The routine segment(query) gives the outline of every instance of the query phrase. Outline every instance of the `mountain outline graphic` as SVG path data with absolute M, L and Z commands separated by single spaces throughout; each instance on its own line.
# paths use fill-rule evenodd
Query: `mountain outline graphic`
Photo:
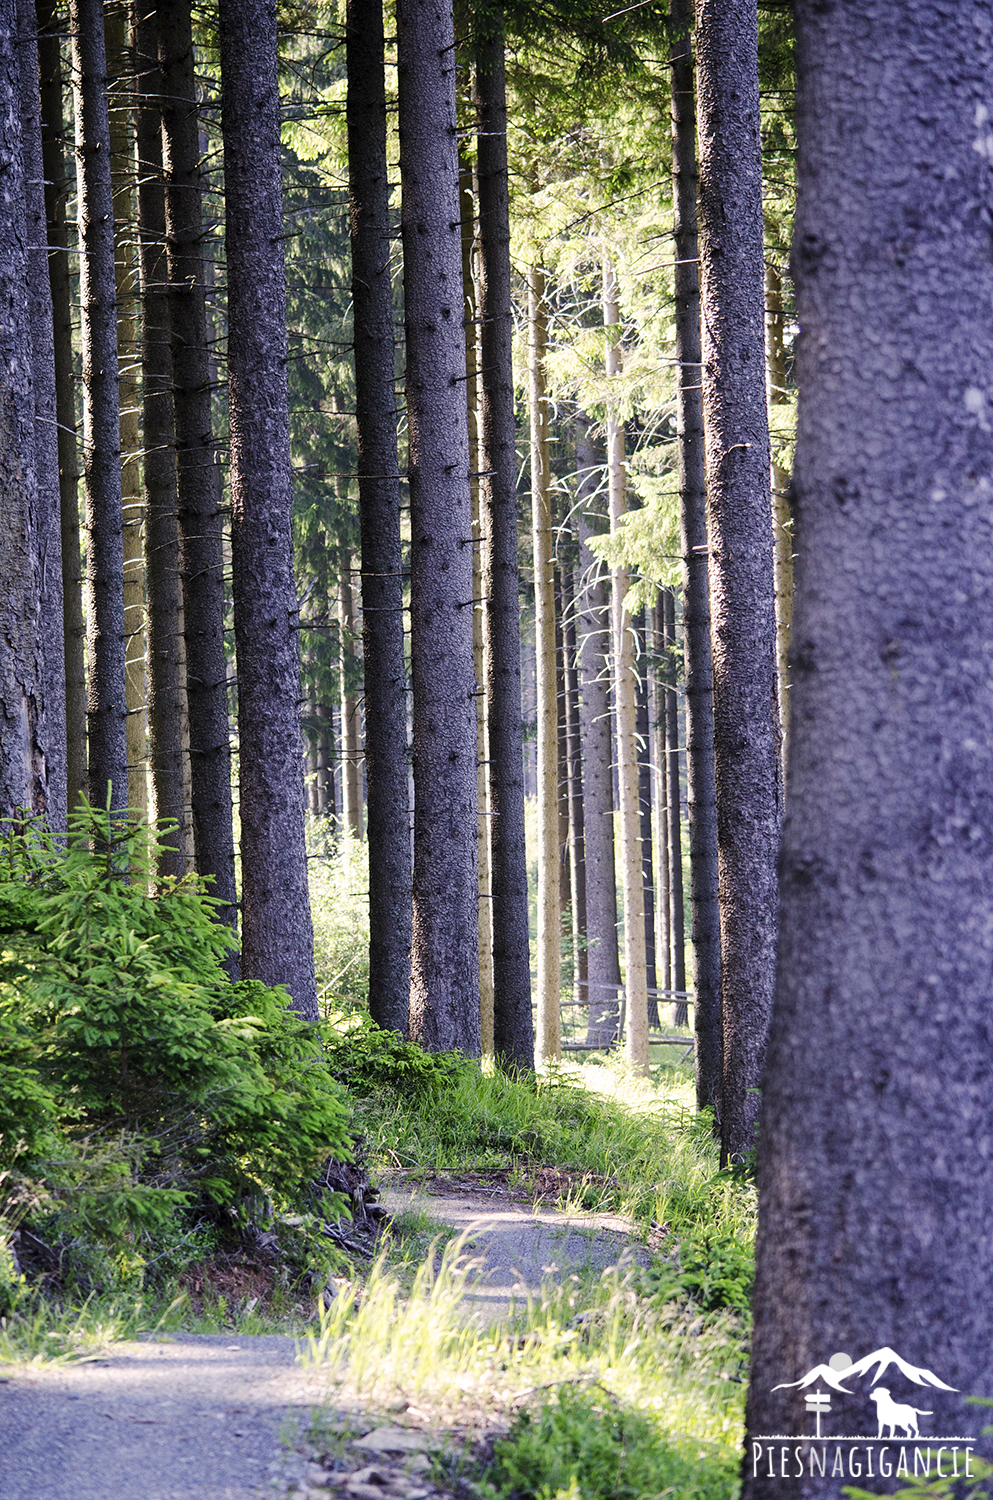
M 842 1394 L 856 1394 L 842 1382 L 867 1374 L 876 1365 L 876 1371 L 870 1383 L 875 1386 L 892 1365 L 907 1379 L 918 1386 L 929 1386 L 951 1392 L 957 1389 L 947 1384 L 928 1369 L 914 1366 L 905 1361 L 891 1348 L 885 1346 L 868 1354 L 841 1370 L 837 1370 L 826 1364 L 818 1364 L 797 1381 L 779 1383 L 773 1390 L 796 1388 L 804 1389 L 817 1381 L 823 1380 L 828 1386 Z

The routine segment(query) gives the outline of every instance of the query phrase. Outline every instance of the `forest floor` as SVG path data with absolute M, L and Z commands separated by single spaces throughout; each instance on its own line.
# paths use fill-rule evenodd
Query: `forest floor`
M 457 1473 L 467 1444 L 476 1451 L 507 1431 L 507 1423 L 463 1419 L 439 1428 L 431 1415 L 406 1402 L 347 1401 L 330 1386 L 322 1364 L 307 1360 L 304 1341 L 283 1336 L 179 1333 L 113 1344 L 81 1361 L 14 1365 L 0 1372 L 0 1500 L 249 1500 L 261 1495 L 339 1495 L 354 1500 L 428 1500 L 436 1495 L 473 1493 Z M 423 1224 L 460 1237 L 458 1249 L 473 1262 L 461 1299 L 463 1318 L 479 1325 L 505 1324 L 557 1280 L 597 1278 L 626 1253 L 644 1263 L 648 1252 L 632 1241 L 633 1223 L 617 1214 L 568 1212 L 528 1198 L 498 1173 L 438 1178 L 412 1189 L 397 1178 L 387 1185 L 384 1205 L 391 1216 L 419 1216 Z

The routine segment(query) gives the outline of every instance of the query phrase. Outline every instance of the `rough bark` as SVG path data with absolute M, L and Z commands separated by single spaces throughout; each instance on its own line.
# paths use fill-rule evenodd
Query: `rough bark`
M 189 735 L 190 794 L 196 870 L 212 881 L 212 894 L 223 902 L 217 915 L 231 926 L 237 925 L 231 786 L 231 765 L 224 630 L 223 523 L 221 509 L 221 469 L 217 466 L 211 415 L 211 377 L 206 306 L 201 164 L 190 0 L 161 0 L 157 7 L 159 56 L 163 81 L 162 115 L 167 265 L 169 281 L 179 526 Z
M 505 69 L 502 28 L 494 24 L 492 32 L 477 39 L 475 82 L 478 121 L 477 158 L 479 253 L 481 496 L 487 542 L 484 627 L 485 634 L 494 992 L 494 1048 L 504 1067 L 529 1070 L 534 1065 L 524 815 L 524 771 L 517 504 L 517 465 L 512 357 L 512 313 Z
M 183 627 L 177 510 L 178 506 L 172 378 L 170 300 L 166 259 L 161 117 L 162 86 L 155 15 L 144 0 L 140 0 L 135 11 L 135 52 L 138 102 L 135 114 L 138 173 L 138 209 L 142 342 L 142 400 L 144 541 L 147 602 L 147 723 L 152 816 L 157 823 L 175 822 L 175 830 L 163 836 L 163 850 L 158 863 L 158 874 L 182 878 L 188 869 L 183 730 L 186 712 L 185 670 L 182 648 Z
M 21 113 L 27 241 L 26 258 L 29 324 L 32 350 L 33 457 L 36 491 L 34 523 L 40 568 L 38 600 L 41 662 L 41 695 L 37 736 L 44 750 L 46 811 L 50 828 L 65 830 L 67 810 L 67 784 L 59 465 L 54 368 L 53 308 L 48 263 L 37 22 L 33 0 L 19 0 Z
M 620 972 L 618 947 L 612 775 L 612 741 L 609 699 L 610 620 L 606 583 L 601 564 L 588 545 L 590 537 L 602 530 L 601 517 L 593 512 L 604 463 L 590 435 L 590 421 L 582 415 L 576 421 L 577 491 L 577 518 L 582 586 L 579 599 L 580 733 L 584 773 L 588 993 L 589 1005 L 587 1041 L 594 1048 L 609 1046 L 616 1034 L 619 1011 Z
M 754 1129 L 774 983 L 778 890 L 776 870 L 781 806 L 769 448 L 764 351 L 764 236 L 762 210 L 761 141 L 755 0 L 696 0 L 703 390 L 707 462 L 707 521 L 709 538 L 717 812 L 720 886 L 724 1062 L 721 1115 L 721 1158 L 741 1161 L 755 1145 Z
M 53 319 L 53 359 L 60 515 L 63 657 L 64 661 L 67 807 L 74 809 L 87 785 L 85 641 L 78 486 L 80 473 L 73 382 L 74 365 L 66 200 L 68 189 L 66 170 L 60 28 L 55 0 L 43 0 L 37 8 L 44 191 L 47 226 L 48 267 Z
M 357 636 L 351 558 L 346 555 L 340 578 L 339 591 L 339 627 L 342 732 L 341 740 L 342 758 L 342 826 L 355 840 L 361 840 L 363 835 L 362 780 L 361 774 L 362 742 L 360 716 L 360 699 L 356 690 L 359 667 L 355 646 Z
M 555 637 L 554 538 L 551 503 L 546 382 L 547 315 L 544 271 L 538 266 L 528 270 L 529 390 L 531 453 L 532 542 L 536 623 L 537 752 L 537 846 L 538 868 L 537 917 L 537 984 L 536 1056 L 539 1063 L 561 1060 L 561 913 L 559 856 L 558 727 Z
M 856 1357 L 887 1346 L 955 1389 L 929 1390 L 920 1435 L 977 1433 L 985 1422 L 965 1400 L 993 1383 L 993 1307 L 987 1294 L 993 1214 L 989 984 L 993 890 L 993 702 L 989 670 L 993 579 L 989 321 L 975 316 L 993 297 L 988 225 L 976 206 L 988 197 L 993 159 L 988 88 L 993 64 L 993 6 L 949 7 L 934 0 L 870 0 L 856 7 L 798 5 L 798 214 L 794 258 L 801 336 L 798 360 L 800 407 L 794 486 L 797 520 L 792 741 L 784 848 L 779 975 L 761 1113 L 758 1257 L 749 1434 L 803 1433 L 810 1423 L 796 1389 L 772 1391 L 844 1349 Z M 745 1466 L 746 1497 L 839 1496 L 845 1479 L 809 1477 L 773 1481 Z M 850 1381 L 857 1400 L 833 1395 L 827 1431 L 876 1435 L 876 1415 L 865 1385 Z M 895 1398 L 916 1405 L 922 1393 L 891 1367 L 885 1376 Z M 973 1445 L 989 1459 L 988 1435 Z
M 646 612 L 641 610 L 634 624 L 637 649 L 636 676 L 636 741 L 638 765 L 639 814 L 644 915 L 647 1009 L 649 1027 L 658 1027 L 660 1023 L 657 998 L 652 992 L 657 984 L 655 940 L 655 890 L 652 817 L 652 787 L 654 771 L 649 711 L 650 689 L 650 672 L 646 625 Z
M 574 1000 L 578 1003 L 588 1000 L 588 984 L 584 797 L 580 726 L 575 573 L 574 559 L 578 550 L 573 542 L 569 547 L 570 563 L 563 572 L 563 599 L 564 691 L 567 745 L 567 774 L 569 806 L 570 887 L 572 895 L 572 920 L 574 981 Z
M 470 1056 L 480 1055 L 475 681 L 472 640 L 472 542 L 466 407 L 453 22 L 450 3 L 437 7 L 425 0 L 402 0 L 398 10 L 399 111 L 411 523 L 411 642 L 413 677 L 414 862 L 414 916 L 410 1032 L 431 1051 L 457 1047 Z
M 789 494 L 790 474 L 773 459 L 771 467 L 772 507 L 774 550 L 777 682 L 781 739 L 781 766 L 785 786 L 789 741 L 789 654 L 793 607 L 793 533 Z M 781 276 L 777 267 L 769 263 L 765 271 L 767 392 L 770 411 L 770 427 L 774 425 L 774 408 L 788 404 L 784 334 L 784 317 Z
M 554 631 L 556 664 L 555 681 L 557 736 L 557 777 L 559 885 L 560 932 L 564 934 L 567 913 L 571 914 L 572 893 L 571 884 L 569 831 L 569 781 L 567 727 L 565 693 L 564 641 L 562 627 L 563 606 L 562 571 L 558 555 L 558 543 L 561 539 L 561 512 L 553 520 L 553 542 L 555 557 L 553 567 Z
M 387 164 L 383 13 L 381 0 L 349 0 L 346 14 L 347 106 L 360 531 L 361 543 L 365 725 L 370 898 L 370 1012 L 379 1025 L 406 1034 L 409 1007 L 412 873 L 410 853 L 401 541 L 392 285 L 390 269 L 390 190 Z
M 719 1110 L 723 1064 L 720 969 L 721 960 L 717 841 L 705 455 L 702 386 L 699 265 L 698 258 L 696 129 L 693 55 L 689 29 L 693 14 L 691 0 L 673 0 L 670 13 L 674 28 L 686 28 L 672 44 L 670 55 L 674 197 L 675 305 L 680 532 L 683 575 L 683 621 L 685 672 L 687 805 L 689 845 L 697 1106 Z
M 665 680 L 666 712 L 666 775 L 668 832 L 667 837 L 670 878 L 670 911 L 671 921 L 672 987 L 677 991 L 686 991 L 683 892 L 681 807 L 679 745 L 678 700 L 676 688 L 676 649 L 675 600 L 672 590 L 665 590 L 662 597 L 663 641 L 667 659 L 667 668 Z M 676 1003 L 675 1024 L 686 1024 L 688 1017 L 686 1001 Z
M 652 648 L 657 665 L 651 681 L 652 753 L 656 771 L 653 789 L 657 837 L 656 910 L 656 970 L 661 990 L 671 990 L 674 986 L 672 975 L 672 939 L 670 874 L 668 844 L 667 690 L 665 685 L 670 663 L 664 650 L 663 609 L 663 591 L 659 591 L 651 615 Z
M 636 721 L 636 673 L 632 621 L 625 601 L 629 580 L 625 568 L 616 565 L 611 572 L 612 655 L 621 855 L 620 859 L 624 930 L 625 1047 L 628 1062 L 635 1071 L 647 1073 L 649 1062 L 645 952 L 645 924 Z M 608 499 L 611 535 L 617 537 L 626 509 L 625 433 L 622 421 L 608 408 L 607 429 L 607 463 Z M 610 379 L 620 374 L 619 307 L 616 274 L 608 256 L 603 259 L 603 318 L 607 337 L 606 372 Z
M 242 972 L 245 977 L 286 984 L 296 1009 L 309 1019 L 318 1017 L 304 832 L 303 752 L 299 710 L 298 603 L 293 573 L 286 325 L 275 2 L 268 0 L 221 0 L 219 15 L 228 284 L 233 600 L 237 658 L 242 879 Z
M 89 796 L 94 805 L 122 809 L 128 805 L 123 574 L 123 544 L 114 227 L 103 10 L 99 0 L 72 0 L 70 7 L 77 177 L 83 413 L 83 457 L 87 552 L 87 700 Z

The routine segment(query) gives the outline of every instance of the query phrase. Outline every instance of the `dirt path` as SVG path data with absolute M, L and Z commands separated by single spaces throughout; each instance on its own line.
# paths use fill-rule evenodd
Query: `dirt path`
M 321 1379 L 296 1364 L 297 1340 L 278 1336 L 178 1335 L 167 1339 L 118 1344 L 89 1363 L 0 1371 L 0 1500 L 254 1500 L 263 1494 L 340 1495 L 350 1500 L 430 1500 L 439 1493 L 424 1478 L 431 1439 L 370 1416 L 329 1412 L 327 1420 L 343 1424 L 337 1472 L 315 1465 L 304 1441 L 288 1454 L 280 1438 L 306 1429 L 312 1409 L 322 1401 Z M 629 1224 L 613 1216 L 534 1209 L 496 1188 L 490 1192 L 447 1190 L 434 1193 L 392 1191 L 384 1201 L 391 1214 L 413 1207 L 470 1235 L 471 1249 L 485 1262 L 467 1303 L 481 1322 L 503 1318 L 548 1277 L 614 1264 L 629 1243 Z

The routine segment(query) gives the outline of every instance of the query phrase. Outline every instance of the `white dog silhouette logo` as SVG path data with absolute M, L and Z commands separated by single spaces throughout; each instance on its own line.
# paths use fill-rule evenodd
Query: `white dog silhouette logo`
M 929 1416 L 934 1413 L 894 1401 L 889 1390 L 884 1387 L 877 1387 L 871 1391 L 870 1396 L 877 1406 L 878 1424 L 878 1438 L 884 1437 L 884 1428 L 888 1428 L 888 1436 L 895 1440 L 897 1427 L 908 1438 L 916 1438 L 919 1434 L 917 1417 L 921 1415 Z

